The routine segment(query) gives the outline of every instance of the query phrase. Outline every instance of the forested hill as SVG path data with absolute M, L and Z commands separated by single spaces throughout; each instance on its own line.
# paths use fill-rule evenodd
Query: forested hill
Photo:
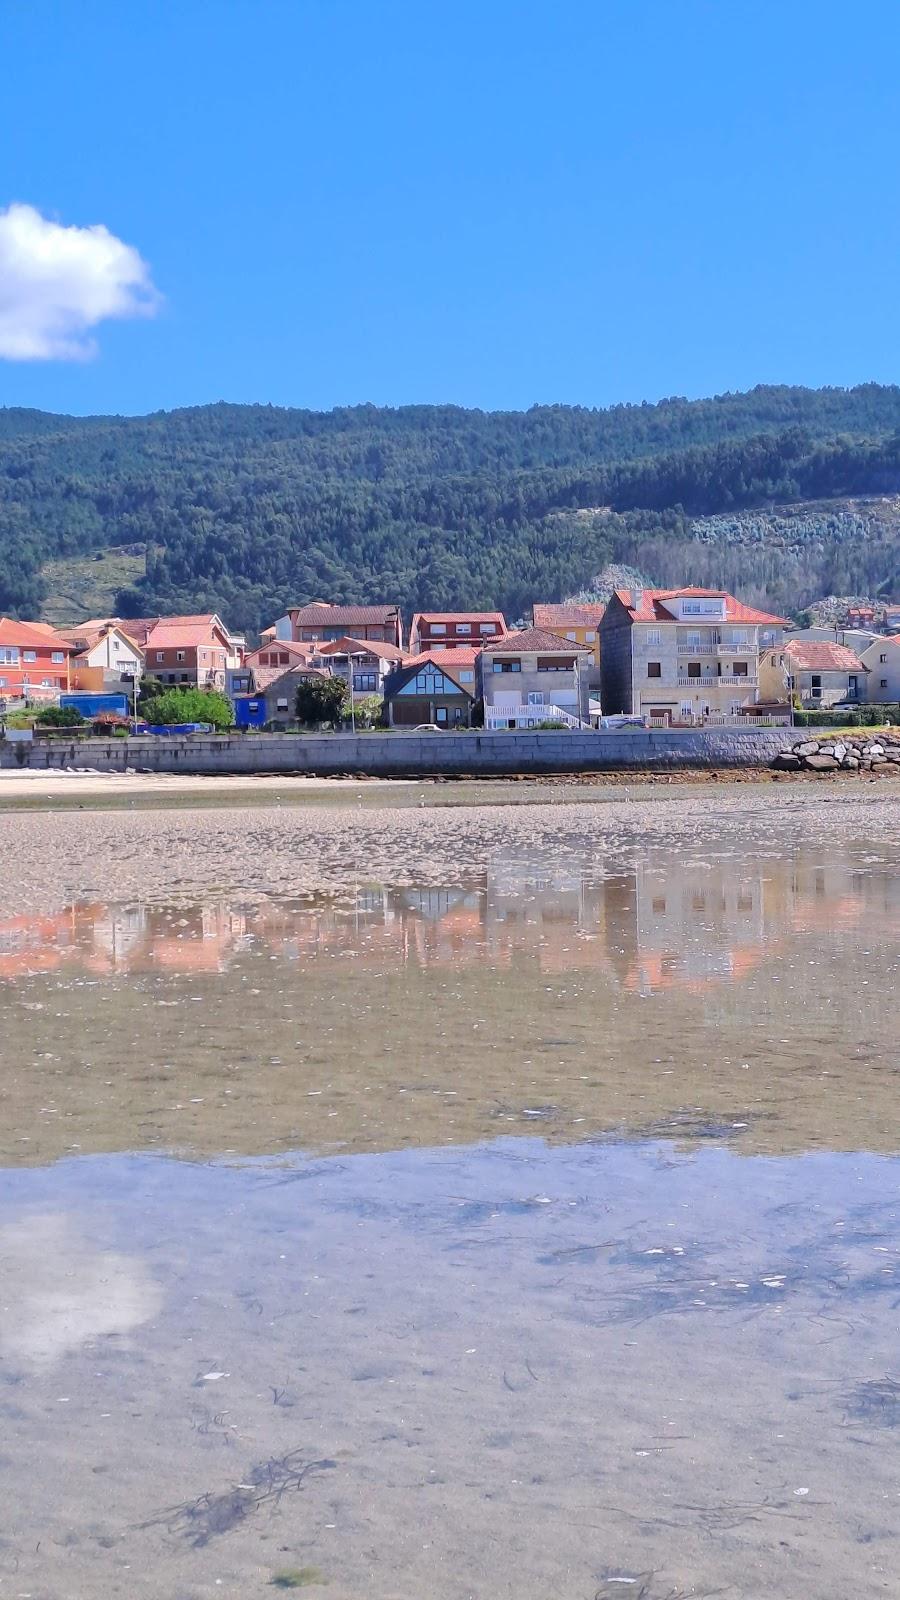
M 0 410 L 0 612 L 37 616 L 44 599 L 46 562 L 126 546 L 146 548 L 146 573 L 117 600 L 124 613 L 219 608 L 236 627 L 257 628 L 290 602 L 321 596 L 347 601 L 397 599 L 406 607 L 499 606 L 516 617 L 537 597 L 553 599 L 582 588 L 602 565 L 664 551 L 683 581 L 723 581 L 734 573 L 734 539 L 712 544 L 693 519 L 774 503 L 892 495 L 900 490 L 900 388 L 868 385 L 851 390 L 771 387 L 709 399 L 595 410 L 556 406 L 515 413 L 486 413 L 453 407 L 351 408 L 324 413 L 222 404 L 138 418 L 71 418 L 18 409 Z M 836 518 L 810 534 L 788 580 L 758 534 L 740 575 L 756 600 L 802 604 L 827 588 L 836 561 L 849 590 L 893 586 L 900 564 L 900 538 L 883 519 L 870 541 L 866 521 Z

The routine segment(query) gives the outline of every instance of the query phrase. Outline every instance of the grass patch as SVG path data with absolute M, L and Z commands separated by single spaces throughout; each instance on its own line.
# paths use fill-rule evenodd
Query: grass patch
M 319 1569 L 311 1566 L 299 1568 L 282 1570 L 274 1575 L 270 1581 L 271 1586 L 284 1590 L 294 1590 L 325 1583 L 325 1581 Z
M 126 553 L 120 549 L 110 549 L 86 556 L 47 562 L 41 570 L 46 586 L 46 595 L 40 619 L 55 626 L 65 626 L 87 618 L 114 614 L 115 595 L 119 589 L 132 585 L 145 575 L 145 558 L 143 554 Z

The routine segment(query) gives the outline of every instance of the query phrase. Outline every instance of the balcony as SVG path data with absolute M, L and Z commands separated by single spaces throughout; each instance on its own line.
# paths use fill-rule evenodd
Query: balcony
M 741 643 L 727 640 L 721 636 L 716 636 L 715 640 L 698 645 L 690 645 L 677 640 L 677 654 L 687 656 L 707 656 L 750 655 L 756 657 L 758 653 L 758 646 L 755 641 Z
M 741 675 L 706 675 L 699 677 L 678 673 L 677 678 L 678 687 L 688 687 L 698 690 L 709 690 L 721 687 L 746 687 L 755 688 L 758 684 L 758 677 L 756 673 Z

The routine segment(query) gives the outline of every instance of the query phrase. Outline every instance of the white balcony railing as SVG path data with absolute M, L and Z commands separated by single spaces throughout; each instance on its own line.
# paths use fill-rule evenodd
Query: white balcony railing
M 568 728 L 578 728 L 589 731 L 591 725 L 570 712 L 553 704 L 521 705 L 509 706 L 485 706 L 484 714 L 486 731 L 506 729 L 513 723 L 517 729 L 535 727 L 538 723 L 555 722 L 561 723 Z
M 721 675 L 689 676 L 680 672 L 677 677 L 678 686 L 693 688 L 697 690 L 708 690 L 725 686 L 730 687 L 737 686 L 756 687 L 758 683 L 758 677 L 756 673 L 749 673 L 745 675 Z

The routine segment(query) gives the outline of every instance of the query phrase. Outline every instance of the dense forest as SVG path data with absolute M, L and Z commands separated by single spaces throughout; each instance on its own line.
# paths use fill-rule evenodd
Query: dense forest
M 404 607 L 500 606 L 513 618 L 524 613 L 534 598 L 558 598 L 584 588 L 608 561 L 631 561 L 662 582 L 730 582 L 756 600 L 801 606 L 841 578 L 846 589 L 891 588 L 900 578 L 900 523 L 828 513 L 793 527 L 787 543 L 770 520 L 744 517 L 748 508 L 896 494 L 900 489 L 900 388 L 868 385 L 851 390 L 766 387 L 713 399 L 593 410 L 552 405 L 520 413 L 486 413 L 453 407 L 353 408 L 324 413 L 222 404 L 140 418 L 69 418 L 16 409 L 0 410 L 0 612 L 37 616 L 45 596 L 45 562 L 129 545 L 146 548 L 146 574 L 117 598 L 123 614 L 218 608 L 235 627 L 257 629 L 287 604 L 321 596 L 346 601 L 398 600 Z

